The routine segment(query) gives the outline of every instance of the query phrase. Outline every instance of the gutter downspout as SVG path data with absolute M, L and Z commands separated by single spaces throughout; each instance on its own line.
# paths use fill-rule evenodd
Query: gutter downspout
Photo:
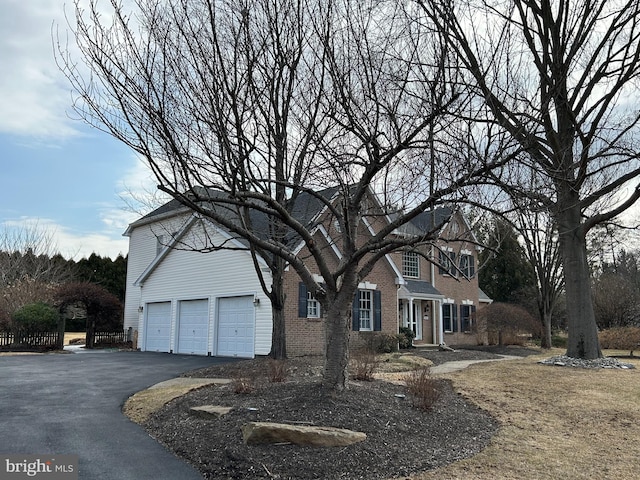
M 444 340 L 443 321 L 442 322 L 443 316 L 443 301 L 442 299 L 438 299 L 438 303 L 439 307 L 438 309 L 439 313 L 438 324 L 439 337 L 440 341 L 439 344 L 445 344 Z
M 436 309 L 434 304 L 432 315 L 432 320 L 434 336 L 434 343 L 439 345 L 445 343 L 444 341 L 442 321 L 442 302 L 439 298 L 438 303 L 437 314 L 438 312 L 437 325 L 435 316 L 436 314 Z M 436 289 L 435 274 L 435 266 L 432 261 L 430 264 L 430 269 L 431 283 L 434 289 Z M 435 247 L 432 243 L 431 247 L 431 251 L 432 259 L 436 258 L 435 257 Z M 438 336 L 436 336 L 436 328 L 437 330 Z M 432 219 L 434 214 L 432 213 Z

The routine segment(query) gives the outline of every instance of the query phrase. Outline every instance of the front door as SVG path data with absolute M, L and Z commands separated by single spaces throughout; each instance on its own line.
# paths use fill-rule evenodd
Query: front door
M 422 325 L 421 302 L 414 300 L 413 302 L 409 301 L 405 301 L 403 307 L 404 318 L 403 319 L 403 325 L 411 329 L 415 335 L 414 340 L 422 340 Z

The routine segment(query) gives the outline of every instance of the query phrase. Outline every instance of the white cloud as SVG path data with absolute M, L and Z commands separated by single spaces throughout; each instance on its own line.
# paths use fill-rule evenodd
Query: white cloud
M 165 203 L 170 199 L 169 196 L 161 192 L 157 188 L 157 181 L 154 176 L 149 167 L 144 161 L 135 155 L 132 155 L 132 165 L 125 173 L 119 181 L 117 186 L 118 190 L 118 195 L 124 203 L 128 211 L 133 213 L 136 218 L 145 214 Z
M 72 121 L 67 115 L 71 102 L 70 87 L 55 63 L 53 52 L 52 29 L 54 22 L 62 28 L 66 25 L 63 0 L 40 0 L 36 1 L 14 0 L 4 0 L 0 20 L 0 56 L 2 64 L 0 71 L 0 89 L 2 96 L 0 107 L 4 115 L 0 116 L 0 131 L 16 135 L 44 138 L 65 138 L 78 135 L 79 123 Z
M 58 224 L 54 220 L 29 217 L 23 217 L 18 219 L 6 221 L 0 225 L 3 230 L 23 230 L 27 231 L 35 229 L 44 234 L 43 236 L 51 240 L 51 245 L 47 247 L 47 253 L 52 254 L 59 253 L 66 258 L 72 258 L 76 260 L 89 256 L 93 253 L 103 256 L 115 258 L 120 254 L 126 255 L 128 251 L 128 239 L 118 234 L 111 234 L 104 232 L 84 232 L 76 231 Z

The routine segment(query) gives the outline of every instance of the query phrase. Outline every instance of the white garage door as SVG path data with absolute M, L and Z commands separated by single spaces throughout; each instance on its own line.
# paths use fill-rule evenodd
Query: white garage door
M 146 307 L 146 320 L 145 351 L 169 352 L 170 348 L 171 324 L 171 302 L 160 302 L 156 303 L 149 303 Z
M 179 325 L 178 330 L 177 353 L 203 355 L 207 354 L 209 323 L 209 304 L 207 299 L 202 300 L 197 300 L 181 301 L 179 304 Z
M 218 302 L 218 329 L 217 352 L 217 356 L 226 356 L 248 358 L 254 358 L 254 343 L 255 315 L 253 301 L 253 296 L 245 296 L 241 297 L 221 298 Z

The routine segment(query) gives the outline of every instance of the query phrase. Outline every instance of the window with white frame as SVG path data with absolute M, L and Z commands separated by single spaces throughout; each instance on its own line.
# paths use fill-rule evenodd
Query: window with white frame
M 411 251 L 407 251 L 403 253 L 402 260 L 403 274 L 404 276 L 414 278 L 420 278 L 419 257 L 417 253 Z
M 473 318 L 475 313 L 475 306 L 467 304 L 463 304 L 461 307 L 461 332 L 470 332 L 472 327 Z
M 457 276 L 457 270 L 455 264 L 455 253 L 451 251 L 447 252 L 441 250 L 439 253 L 439 274 L 444 275 Z
M 456 315 L 455 317 L 456 309 L 456 304 L 450 304 L 446 303 L 442 305 L 443 321 L 443 331 L 450 333 L 456 331 Z
M 320 318 L 320 305 L 318 301 L 314 296 L 313 293 L 308 291 L 307 294 L 307 318 Z
M 373 305 L 373 295 L 371 290 L 359 290 L 359 311 L 360 331 L 372 331 L 373 329 L 372 321 Z
M 473 278 L 475 275 L 475 257 L 470 254 L 460 254 L 460 270 L 462 274 L 467 278 Z

